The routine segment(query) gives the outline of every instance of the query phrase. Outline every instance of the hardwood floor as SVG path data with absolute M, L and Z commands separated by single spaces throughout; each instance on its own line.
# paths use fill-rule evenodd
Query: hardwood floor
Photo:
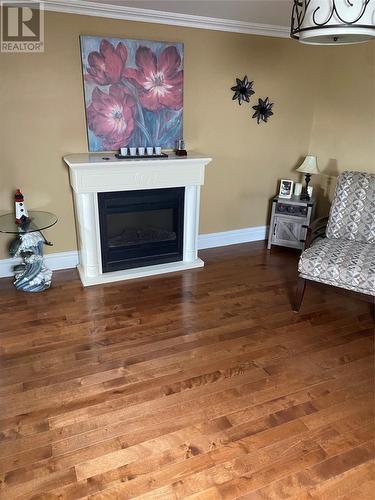
M 39 295 L 14 291 L 9 279 L 0 280 L 0 499 L 120 499 L 135 498 L 168 500 L 177 498 L 200 499 L 372 499 L 375 486 L 374 453 L 374 390 L 373 325 L 368 304 L 347 297 L 327 287 L 308 286 L 300 314 L 292 313 L 290 304 L 296 279 L 297 253 L 279 248 L 268 254 L 261 242 L 202 252 L 207 267 L 178 274 L 83 289 L 74 270 L 55 272 L 53 288 Z

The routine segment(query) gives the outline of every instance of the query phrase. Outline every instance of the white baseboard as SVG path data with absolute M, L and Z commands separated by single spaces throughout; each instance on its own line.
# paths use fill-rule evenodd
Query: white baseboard
M 235 230 L 215 233 L 203 234 L 198 236 L 198 249 L 206 249 L 236 244 L 245 243 L 262 240 L 266 240 L 267 236 L 268 226 L 259 226 L 255 227 L 251 227 Z
M 73 268 L 77 266 L 79 261 L 77 251 L 69 251 L 67 252 L 62 252 L 45 255 L 45 261 L 47 266 L 52 270 L 59 270 Z M 0 259 L 0 277 L 6 277 L 13 276 L 13 266 L 21 263 L 21 259 L 10 258 L 6 259 Z
M 198 250 L 206 249 L 256 241 L 265 240 L 267 236 L 268 226 L 259 226 L 230 231 L 216 233 L 202 234 L 198 236 Z M 52 270 L 59 270 L 73 268 L 79 264 L 78 251 L 69 251 L 49 254 L 45 256 L 46 265 Z M 7 258 L 9 259 L 0 259 L 0 277 L 6 277 L 13 276 L 13 267 L 22 261 L 19 259 Z

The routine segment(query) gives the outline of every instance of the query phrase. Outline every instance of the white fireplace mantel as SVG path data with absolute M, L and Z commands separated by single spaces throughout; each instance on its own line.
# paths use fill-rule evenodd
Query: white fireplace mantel
M 204 266 L 203 261 L 197 257 L 197 246 L 199 223 L 200 188 L 204 183 L 205 166 L 212 160 L 208 157 L 197 153 L 191 153 L 186 157 L 177 157 L 173 153 L 166 158 L 119 160 L 112 154 L 76 154 L 65 156 L 64 161 L 69 166 L 70 182 L 73 191 L 75 208 L 80 262 L 78 268 L 82 283 L 86 286 L 194 268 Z M 185 186 L 183 261 L 174 262 L 112 272 L 103 273 L 102 269 L 98 204 L 97 193 L 104 192 L 141 190 L 146 189 L 168 188 Z

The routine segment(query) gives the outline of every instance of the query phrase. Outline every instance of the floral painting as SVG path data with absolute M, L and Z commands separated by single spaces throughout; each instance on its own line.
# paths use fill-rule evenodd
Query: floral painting
M 164 148 L 173 148 L 177 139 L 182 139 L 183 107 L 183 44 L 173 43 L 87 36 L 81 36 L 81 49 L 89 151 L 106 151 L 128 146 L 160 146 Z

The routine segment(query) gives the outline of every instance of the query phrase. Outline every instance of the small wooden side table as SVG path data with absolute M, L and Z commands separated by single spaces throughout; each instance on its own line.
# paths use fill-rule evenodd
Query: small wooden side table
M 278 196 L 273 199 L 268 244 L 267 248 L 270 249 L 272 245 L 276 245 L 300 249 L 303 249 L 306 237 L 307 229 L 313 219 L 316 205 L 314 197 L 307 201 L 301 200 L 299 196 L 293 195 L 290 199 L 282 198 Z

